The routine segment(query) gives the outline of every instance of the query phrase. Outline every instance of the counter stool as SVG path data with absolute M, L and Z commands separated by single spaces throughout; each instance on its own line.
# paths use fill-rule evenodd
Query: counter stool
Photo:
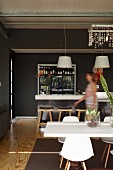
M 38 118 L 37 127 L 37 131 L 38 131 L 40 126 L 43 125 L 41 126 L 46 126 L 46 123 L 42 123 L 41 120 L 43 113 L 44 112 L 48 113 L 49 114 L 49 118 L 51 122 L 52 120 L 52 112 L 54 109 L 54 107 L 46 107 L 48 106 L 45 107 L 44 106 L 40 107 L 37 111 L 38 111 Z
M 86 109 L 76 109 L 76 110 L 78 113 L 77 118 L 78 116 L 79 121 L 80 120 L 80 116 L 82 112 L 86 112 Z
M 68 112 L 69 116 L 73 115 L 72 114 L 72 108 L 70 107 L 58 107 L 58 113 L 59 111 L 58 120 L 59 122 L 61 119 L 62 112 Z

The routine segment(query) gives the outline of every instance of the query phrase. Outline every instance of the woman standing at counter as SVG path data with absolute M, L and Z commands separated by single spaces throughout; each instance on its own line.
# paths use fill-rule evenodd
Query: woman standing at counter
M 80 99 L 74 103 L 74 106 L 76 106 L 81 102 L 85 100 L 86 108 L 86 109 L 89 108 L 92 110 L 95 109 L 97 109 L 97 98 L 96 91 L 97 93 L 96 82 L 96 77 L 94 73 L 93 72 L 90 72 L 86 73 L 86 79 L 88 82 L 88 84 L 85 90 L 85 95 Z

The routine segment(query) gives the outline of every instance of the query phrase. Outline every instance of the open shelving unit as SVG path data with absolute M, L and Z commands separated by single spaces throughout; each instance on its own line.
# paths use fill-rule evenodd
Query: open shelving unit
M 38 90 L 38 94 L 75 94 L 76 92 L 76 64 L 72 65 L 72 68 L 58 68 L 56 64 L 38 64 L 38 71 L 37 76 L 38 74 L 38 80 L 37 78 L 38 84 L 37 88 Z

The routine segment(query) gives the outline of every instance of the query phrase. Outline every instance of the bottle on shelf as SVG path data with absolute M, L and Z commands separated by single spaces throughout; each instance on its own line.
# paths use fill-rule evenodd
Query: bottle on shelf
M 38 67 L 39 69 L 39 73 L 41 73 L 39 77 L 39 93 L 41 94 L 45 93 L 46 94 L 50 93 L 51 94 L 73 94 L 74 92 L 74 67 L 70 68 L 58 68 L 57 66 L 51 65 L 44 65 L 46 64 L 42 65 L 42 64 Z M 49 80 L 49 84 L 48 82 Z
M 39 68 L 38 78 L 39 77 L 42 75 L 43 75 L 43 67 L 41 65 Z
M 48 74 L 48 67 L 45 67 L 45 74 Z
M 45 65 L 43 68 L 44 76 L 46 74 Z

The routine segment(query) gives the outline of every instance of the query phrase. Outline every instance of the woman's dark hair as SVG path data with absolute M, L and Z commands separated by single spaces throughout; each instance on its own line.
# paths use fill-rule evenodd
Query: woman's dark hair
M 92 77 L 92 81 L 95 82 L 96 82 L 97 78 L 96 80 L 96 74 L 93 72 L 87 72 L 86 74 L 90 75 Z

